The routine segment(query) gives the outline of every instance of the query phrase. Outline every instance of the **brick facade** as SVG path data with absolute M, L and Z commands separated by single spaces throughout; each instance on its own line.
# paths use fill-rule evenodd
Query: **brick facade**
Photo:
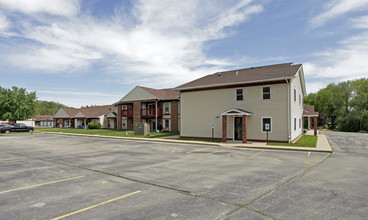
M 171 131 L 174 132 L 178 132 L 179 130 L 178 126 L 178 122 L 179 118 L 178 120 L 179 106 L 179 102 L 177 101 L 172 101 L 171 104 Z

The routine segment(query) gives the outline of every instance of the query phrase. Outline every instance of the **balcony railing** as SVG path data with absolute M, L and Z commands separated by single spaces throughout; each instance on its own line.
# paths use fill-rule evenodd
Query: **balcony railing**
M 122 117 L 133 117 L 133 109 L 128 109 L 126 110 L 122 110 Z
M 141 112 L 141 117 L 155 117 L 156 115 L 156 109 L 154 108 L 151 108 L 147 109 L 142 109 Z M 162 109 L 160 108 L 158 108 L 157 117 L 162 117 L 163 113 L 162 115 Z

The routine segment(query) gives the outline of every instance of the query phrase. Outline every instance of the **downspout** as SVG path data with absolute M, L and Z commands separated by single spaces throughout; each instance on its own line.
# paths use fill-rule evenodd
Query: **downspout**
M 156 136 L 158 136 L 158 133 L 157 126 L 158 128 L 157 123 L 158 114 L 157 116 L 158 112 L 158 106 L 157 108 L 159 99 L 157 99 L 155 105 L 155 109 L 156 107 L 155 112 L 155 126 Z
M 290 84 L 287 78 L 286 80 L 287 84 L 288 96 L 287 103 L 288 115 L 287 119 L 288 117 L 288 143 L 292 142 L 291 141 L 290 125 Z

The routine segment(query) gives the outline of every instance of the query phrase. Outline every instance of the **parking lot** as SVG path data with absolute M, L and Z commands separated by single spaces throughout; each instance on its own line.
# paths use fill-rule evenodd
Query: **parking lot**
M 367 210 L 366 186 L 367 182 L 367 171 L 359 171 L 359 179 L 353 179 L 355 174 L 339 179 L 342 184 L 350 180 L 356 188 L 345 195 L 334 195 L 331 188 L 336 183 L 331 179 L 329 168 L 336 170 L 335 163 L 328 163 L 335 155 L 327 153 L 246 149 L 184 144 L 87 137 L 66 136 L 53 134 L 0 135 L 0 215 L 2 219 L 224 219 L 240 219 L 244 218 L 255 219 L 285 219 L 327 217 L 333 218 L 350 214 L 341 209 L 337 216 L 328 210 L 325 200 L 340 196 L 344 199 L 358 195 L 359 202 L 352 197 L 348 203 L 356 208 L 353 216 L 357 219 L 365 217 Z M 330 197 L 323 197 L 324 190 L 330 188 Z M 334 208 L 341 205 L 343 209 L 347 204 L 334 203 Z M 362 160 L 355 160 L 356 165 L 361 165 Z M 350 186 L 340 186 L 342 192 Z M 362 158 L 366 159 L 367 147 L 366 151 Z

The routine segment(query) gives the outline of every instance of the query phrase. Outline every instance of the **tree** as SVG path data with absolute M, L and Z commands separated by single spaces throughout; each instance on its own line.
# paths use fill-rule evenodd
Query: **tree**
M 66 107 L 68 107 L 60 103 L 58 103 L 51 101 L 37 101 L 37 115 L 53 115 L 61 108 Z
M 18 120 L 25 120 L 34 117 L 36 113 L 37 102 L 36 101 L 36 92 L 32 92 L 28 93 L 25 88 L 20 88 L 13 86 L 12 89 L 8 89 L 0 87 L 0 120 L 7 120 L 15 122 Z
M 359 125 L 359 129 L 363 131 L 363 117 L 366 112 L 367 112 L 368 108 L 368 79 L 362 78 L 363 79 L 356 80 L 352 82 L 353 92 L 353 97 L 351 102 L 353 107 L 359 114 L 359 121 L 360 121 Z

